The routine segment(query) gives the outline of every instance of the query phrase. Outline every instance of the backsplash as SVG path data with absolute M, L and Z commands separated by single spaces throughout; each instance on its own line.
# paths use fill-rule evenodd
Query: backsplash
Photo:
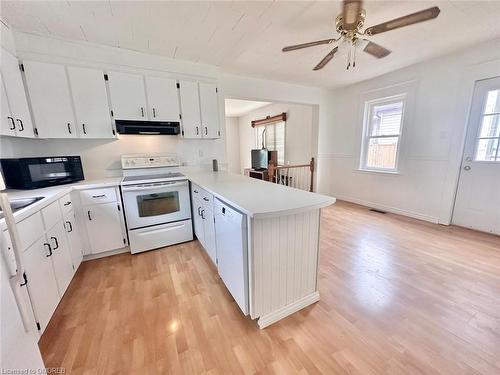
M 177 153 L 182 164 L 188 166 L 211 167 L 212 159 L 218 159 L 221 169 L 225 169 L 226 159 L 224 135 L 220 139 L 214 140 L 189 140 L 174 136 L 142 135 L 122 135 L 116 140 L 56 139 L 45 140 L 41 139 L 27 139 L 4 137 L 0 137 L 0 158 L 11 157 L 47 156 L 68 155 L 77 155 L 81 156 L 86 179 L 96 179 L 121 175 L 121 169 L 120 158 L 122 154 L 147 153 Z M 222 125 L 221 134 L 224 127 Z

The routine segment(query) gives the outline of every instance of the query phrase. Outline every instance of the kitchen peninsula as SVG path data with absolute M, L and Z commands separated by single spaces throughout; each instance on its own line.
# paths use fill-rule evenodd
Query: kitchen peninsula
M 220 200 L 246 216 L 247 262 L 247 279 L 248 311 L 240 305 L 244 313 L 248 313 L 252 319 L 258 319 L 259 328 L 263 328 L 319 300 L 318 279 L 320 209 L 335 203 L 335 198 L 292 188 L 225 172 L 187 173 L 192 186 L 199 187 L 208 193 L 207 201 Z M 196 232 L 196 205 L 193 200 L 193 212 Z M 217 221 L 217 204 L 214 204 L 214 212 Z

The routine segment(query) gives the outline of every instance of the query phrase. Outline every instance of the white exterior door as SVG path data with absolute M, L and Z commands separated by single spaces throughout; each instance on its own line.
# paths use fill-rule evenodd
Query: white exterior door
M 16 136 L 16 128 L 15 121 L 10 110 L 8 101 L 2 77 L 0 75 L 0 87 L 1 93 L 0 91 L 1 99 L 1 115 L 0 134 L 3 135 Z
M 117 72 L 108 72 L 111 102 L 114 113 L 114 118 L 121 120 L 142 120 L 147 119 L 146 95 L 143 76 L 136 74 Z
M 177 83 L 175 79 L 146 76 L 146 83 L 149 107 L 149 118 L 154 121 L 167 121 L 178 122 L 180 110 L 179 105 L 179 98 L 178 94 Z
M 475 88 L 471 108 L 458 188 L 453 217 L 454 224 L 482 231 L 500 234 L 500 101 L 500 76 L 492 79 L 477 81 Z
M 48 242 L 43 237 L 27 249 L 23 255 L 25 271 L 29 281 L 27 285 L 35 313 L 36 318 L 41 327 L 40 332 L 42 334 L 48 323 L 60 300 L 57 283 L 54 274 L 51 258 L 53 254 L 49 248 Z
M 202 136 L 205 138 L 219 138 L 219 111 L 217 85 L 213 83 L 199 83 L 200 106 L 201 112 Z
M 53 254 L 51 258 L 53 264 L 54 272 L 60 296 L 62 297 L 70 283 L 75 271 L 73 266 L 68 243 L 63 224 L 62 222 L 58 222 L 52 229 L 47 232 L 48 240 L 52 248 L 52 252 Z
M 112 203 L 100 204 L 84 207 L 88 237 L 90 242 L 91 250 L 92 254 L 101 253 L 107 251 L 121 248 L 125 246 L 120 217 L 120 213 L 116 202 L 112 202 Z
M 1 60 L 2 78 L 4 82 L 6 94 L 10 105 L 10 110 L 15 122 L 16 129 L 16 133 L 18 136 L 29 137 L 34 137 L 33 127 L 27 101 L 18 60 L 17 58 L 2 48 Z
M 183 133 L 184 138 L 201 138 L 202 136 L 201 122 L 200 105 L 198 83 L 193 81 L 180 81 L 180 97 L 182 120 L 182 126 L 184 134 Z
M 103 71 L 95 69 L 68 67 L 68 74 L 75 108 L 77 124 L 81 138 L 112 138 L 114 137 L 104 77 Z
M 26 80 L 33 111 L 36 126 L 40 138 L 73 138 L 78 136 L 72 106 L 69 87 L 65 67 L 61 65 L 28 61 L 24 61 L 24 65 Z

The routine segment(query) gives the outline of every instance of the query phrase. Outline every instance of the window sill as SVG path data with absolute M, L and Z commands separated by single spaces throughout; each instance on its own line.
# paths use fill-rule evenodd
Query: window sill
M 369 169 L 360 168 L 353 170 L 358 173 L 364 173 L 380 175 L 395 176 L 399 176 L 401 175 L 399 171 L 381 170 L 373 169 Z

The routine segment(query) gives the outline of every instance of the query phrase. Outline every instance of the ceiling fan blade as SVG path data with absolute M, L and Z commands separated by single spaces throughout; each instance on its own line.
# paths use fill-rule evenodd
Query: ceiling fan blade
M 338 50 L 338 47 L 336 47 L 328 53 L 313 69 L 314 71 L 321 69 L 333 58 L 335 54 Z
M 429 20 L 436 18 L 440 14 L 440 9 L 437 7 L 432 7 L 427 9 L 395 19 L 370 27 L 365 30 L 365 35 L 374 35 L 410 25 Z
M 356 29 L 360 19 L 360 14 L 362 7 L 362 1 L 358 0 L 343 0 L 342 19 L 342 26 L 344 30 L 352 30 Z
M 363 51 L 375 57 L 380 59 L 385 57 L 391 53 L 391 51 L 373 42 L 369 41 L 368 40 L 368 44 L 364 47 Z
M 327 40 L 322 40 L 306 43 L 289 46 L 283 48 L 281 52 L 286 52 L 300 49 L 319 45 L 328 44 L 329 44 L 336 41 L 336 39 L 325 39 Z

